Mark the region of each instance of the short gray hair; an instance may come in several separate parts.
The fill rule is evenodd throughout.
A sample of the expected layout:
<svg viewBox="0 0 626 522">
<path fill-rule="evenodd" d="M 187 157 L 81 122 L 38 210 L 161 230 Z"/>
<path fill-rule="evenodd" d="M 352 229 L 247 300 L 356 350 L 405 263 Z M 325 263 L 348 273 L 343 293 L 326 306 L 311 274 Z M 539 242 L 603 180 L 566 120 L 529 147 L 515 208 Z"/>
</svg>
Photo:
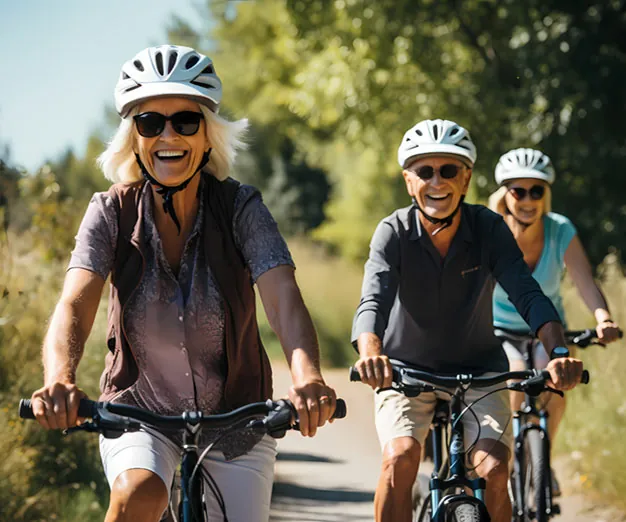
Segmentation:
<svg viewBox="0 0 626 522">
<path fill-rule="evenodd" d="M 221 181 L 228 178 L 238 152 L 246 147 L 243 137 L 248 127 L 248 119 L 243 119 L 231 122 L 214 113 L 204 106 L 199 105 L 205 120 L 207 137 L 212 146 L 210 161 L 204 169 Z M 126 118 L 122 119 L 118 128 L 104 152 L 98 157 L 97 162 L 107 179 L 115 183 L 123 183 L 128 184 L 142 180 L 143 178 L 134 154 L 135 137 L 133 126 L 133 116 L 139 112 L 136 106 L 130 112 Z"/>
</svg>

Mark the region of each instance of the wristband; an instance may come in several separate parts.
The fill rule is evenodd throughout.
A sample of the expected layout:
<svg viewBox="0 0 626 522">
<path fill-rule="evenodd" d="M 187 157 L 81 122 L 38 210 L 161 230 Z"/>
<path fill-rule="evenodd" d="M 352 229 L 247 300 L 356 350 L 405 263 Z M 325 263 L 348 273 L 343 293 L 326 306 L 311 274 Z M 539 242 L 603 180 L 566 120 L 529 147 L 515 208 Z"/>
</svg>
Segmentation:
<svg viewBox="0 0 626 522">
<path fill-rule="evenodd" d="M 568 348 L 564 346 L 556 346 L 556 347 L 552 349 L 550 357 L 552 360 L 558 358 L 565 358 L 569 357 L 570 353 Z"/>
</svg>

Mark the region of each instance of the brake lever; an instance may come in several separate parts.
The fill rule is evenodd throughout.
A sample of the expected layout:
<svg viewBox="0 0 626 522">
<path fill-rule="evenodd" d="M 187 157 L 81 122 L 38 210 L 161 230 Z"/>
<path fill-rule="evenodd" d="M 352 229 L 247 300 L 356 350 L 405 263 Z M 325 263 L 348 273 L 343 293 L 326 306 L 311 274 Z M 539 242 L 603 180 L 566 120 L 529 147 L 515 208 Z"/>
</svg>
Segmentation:
<svg viewBox="0 0 626 522">
<path fill-rule="evenodd" d="M 272 410 L 265 419 L 254 421 L 251 424 L 252 427 L 257 427 L 274 438 L 284 438 L 288 429 L 295 429 L 299 431 L 299 422 L 293 420 L 296 416 L 293 407 L 289 407 L 284 400 L 277 401 L 280 406 Z"/>
<path fill-rule="evenodd" d="M 138 431 L 142 428 L 139 422 L 114 414 L 103 408 L 98 410 L 92 421 L 89 421 L 77 426 L 62 431 L 66 435 L 79 431 L 96 432 L 101 434 L 106 438 L 118 438 L 124 433 Z"/>
</svg>

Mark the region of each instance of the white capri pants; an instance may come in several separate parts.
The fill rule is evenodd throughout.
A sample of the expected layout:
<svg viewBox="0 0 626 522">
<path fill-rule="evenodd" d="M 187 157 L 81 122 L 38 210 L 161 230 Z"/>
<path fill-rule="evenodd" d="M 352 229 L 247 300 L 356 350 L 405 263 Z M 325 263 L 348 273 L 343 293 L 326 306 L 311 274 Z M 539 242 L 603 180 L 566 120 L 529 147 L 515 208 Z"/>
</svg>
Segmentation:
<svg viewBox="0 0 626 522">
<path fill-rule="evenodd" d="M 271 497 L 276 456 L 276 440 L 266 435 L 249 453 L 227 462 L 220 451 L 210 451 L 202 464 L 215 480 L 223 496 L 229 522 L 267 522 L 269 518 Z M 130 469 L 145 469 L 151 471 L 160 477 L 164 483 L 169 495 L 175 472 L 180 463 L 182 450 L 165 436 L 152 430 L 144 430 L 136 432 L 125 433 L 117 439 L 107 439 L 100 435 L 100 451 L 106 477 L 111 488 L 119 474 Z M 204 490 L 209 520 L 222 520 L 223 516 L 214 496 L 206 484 Z"/>
</svg>

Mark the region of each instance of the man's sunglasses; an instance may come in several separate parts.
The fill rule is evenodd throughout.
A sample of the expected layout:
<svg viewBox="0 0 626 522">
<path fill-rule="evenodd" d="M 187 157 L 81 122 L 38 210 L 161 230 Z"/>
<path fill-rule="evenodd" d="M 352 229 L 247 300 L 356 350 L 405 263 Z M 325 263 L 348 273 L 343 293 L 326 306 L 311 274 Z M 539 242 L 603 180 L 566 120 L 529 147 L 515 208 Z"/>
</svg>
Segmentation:
<svg viewBox="0 0 626 522">
<path fill-rule="evenodd" d="M 167 121 L 171 121 L 174 131 L 183 136 L 191 136 L 197 133 L 203 116 L 201 112 L 185 111 L 181 111 L 170 116 L 166 116 L 157 112 L 147 112 L 133 116 L 138 131 L 141 136 L 148 138 L 156 137 L 162 133 L 165 128 Z"/>
<path fill-rule="evenodd" d="M 529 189 L 518 187 L 510 187 L 509 190 L 514 198 L 519 201 L 524 200 L 528 194 L 531 200 L 537 201 L 542 199 L 545 193 L 545 187 L 542 185 L 534 185 Z"/>
<path fill-rule="evenodd" d="M 452 179 L 456 177 L 458 173 L 463 167 L 453 164 L 444 164 L 438 169 L 441 177 L 445 179 Z M 429 165 L 419 167 L 417 170 L 409 169 L 409 170 L 417 175 L 420 179 L 425 180 L 429 180 L 433 177 L 436 170 L 435 168 Z"/>
</svg>

